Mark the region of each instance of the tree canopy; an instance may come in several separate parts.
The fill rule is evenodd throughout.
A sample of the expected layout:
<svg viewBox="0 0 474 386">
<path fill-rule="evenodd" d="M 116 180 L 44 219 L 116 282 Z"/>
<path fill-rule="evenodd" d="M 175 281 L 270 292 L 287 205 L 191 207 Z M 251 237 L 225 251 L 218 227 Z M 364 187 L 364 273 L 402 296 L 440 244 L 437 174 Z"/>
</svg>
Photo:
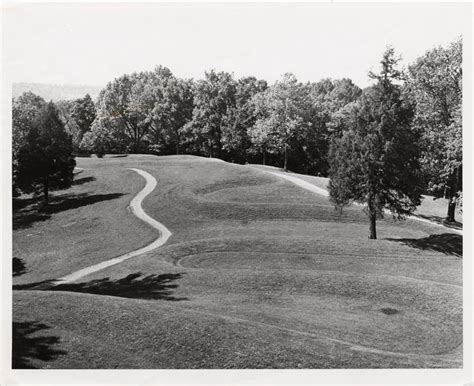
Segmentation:
<svg viewBox="0 0 474 386">
<path fill-rule="evenodd" d="M 438 47 L 429 51 L 409 67 L 409 75 L 407 87 L 416 106 L 414 124 L 423 131 L 423 149 L 422 166 L 430 193 L 440 196 L 445 195 L 449 200 L 447 220 L 454 221 L 456 203 L 462 188 L 462 41 L 460 38 L 446 48 Z"/>
</svg>

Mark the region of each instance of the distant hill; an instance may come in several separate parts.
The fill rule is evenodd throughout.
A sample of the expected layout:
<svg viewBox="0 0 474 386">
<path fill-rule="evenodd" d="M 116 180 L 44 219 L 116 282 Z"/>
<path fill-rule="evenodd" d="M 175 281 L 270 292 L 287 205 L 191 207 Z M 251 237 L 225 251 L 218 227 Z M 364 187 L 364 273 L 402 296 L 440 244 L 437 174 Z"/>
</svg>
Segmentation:
<svg viewBox="0 0 474 386">
<path fill-rule="evenodd" d="M 25 92 L 29 91 L 44 98 L 47 101 L 69 100 L 73 99 L 82 98 L 88 93 L 94 101 L 97 97 L 102 87 L 98 86 L 80 85 L 59 85 L 53 84 L 31 83 L 13 83 L 12 90 L 12 94 L 13 98 L 17 97 Z"/>
</svg>

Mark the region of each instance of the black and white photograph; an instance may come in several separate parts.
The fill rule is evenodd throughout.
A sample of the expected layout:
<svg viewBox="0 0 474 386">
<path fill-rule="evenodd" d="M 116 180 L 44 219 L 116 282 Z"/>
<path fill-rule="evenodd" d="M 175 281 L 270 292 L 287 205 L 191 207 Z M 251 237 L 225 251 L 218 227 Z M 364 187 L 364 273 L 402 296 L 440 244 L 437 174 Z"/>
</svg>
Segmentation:
<svg viewBox="0 0 474 386">
<path fill-rule="evenodd" d="M 472 123 L 472 3 L 345 3 L 53 2 L 49 3 L 13 1 L 2 3 L 2 276 L 2 347 L 5 384 L 34 383 L 57 370 L 80 370 L 73 382 L 92 370 L 300 370 L 318 384 L 317 370 L 399 370 L 393 374 L 409 376 L 412 371 L 448 370 L 452 384 L 472 383 L 472 256 L 467 238 L 463 254 L 464 221 L 468 225 L 470 175 L 469 158 Z M 220 372 L 223 384 L 232 382 L 231 372 Z M 270 371 L 266 383 L 280 384 L 276 375 Z"/>
</svg>

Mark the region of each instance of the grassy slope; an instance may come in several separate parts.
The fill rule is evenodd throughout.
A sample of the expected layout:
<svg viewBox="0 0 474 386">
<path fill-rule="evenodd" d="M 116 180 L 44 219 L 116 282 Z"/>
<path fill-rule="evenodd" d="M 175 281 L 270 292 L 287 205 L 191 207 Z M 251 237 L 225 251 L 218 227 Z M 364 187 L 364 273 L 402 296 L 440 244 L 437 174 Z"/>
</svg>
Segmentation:
<svg viewBox="0 0 474 386">
<path fill-rule="evenodd" d="M 14 217 L 13 256 L 22 260 L 26 266 L 26 273 L 14 278 L 14 284 L 19 284 L 56 278 L 82 268 L 135 249 L 147 244 L 158 235 L 153 229 L 137 219 L 127 208 L 132 198 L 144 185 L 142 178 L 132 171 L 124 169 L 104 169 L 99 167 L 92 170 L 77 171 L 74 186 L 68 190 L 52 192 L 49 212 L 39 212 L 34 209 L 37 204 L 35 200 L 29 200 Z M 20 199 L 18 205 L 22 206 L 26 203 Z"/>
<path fill-rule="evenodd" d="M 160 291 L 159 300 L 132 299 L 65 292 L 15 291 L 14 321 L 39 321 L 50 327 L 37 333 L 61 337 L 61 343 L 57 346 L 67 352 L 48 362 L 34 362 L 37 366 L 78 367 L 212 368 L 309 367 L 313 368 L 352 367 L 451 367 L 460 365 L 458 345 L 462 342 L 462 300 L 460 287 L 462 263 L 455 249 L 440 249 L 438 244 L 416 241 L 452 237 L 440 228 L 409 221 L 402 223 L 386 220 L 379 222 L 379 241 L 368 241 L 366 216 L 357 208 L 349 209 L 339 218 L 326 199 L 302 190 L 288 182 L 248 167 L 184 156 L 172 157 L 131 156 L 126 158 L 80 160 L 79 165 L 94 173 L 110 176 L 110 190 L 131 191 L 136 184 L 131 174 L 121 179 L 124 167 L 139 167 L 153 174 L 158 180 L 157 191 L 145 200 L 144 207 L 149 214 L 166 225 L 174 234 L 163 248 L 84 278 L 85 284 L 64 288 L 71 291 L 105 293 L 131 297 L 130 293 Z M 169 282 L 149 280 L 145 286 L 123 278 L 136 271 L 146 274 L 176 274 Z M 130 247 L 121 237 L 86 241 L 110 256 L 109 248 Z M 145 232 L 134 232 L 131 236 L 137 245 L 147 240 Z M 73 250 L 71 260 L 84 262 L 87 258 Z M 43 241 L 52 251 L 55 237 Z M 54 217 L 43 224 L 51 228 L 58 220 Z M 381 309 L 396 309 L 397 313 L 388 316 Z M 111 208 L 99 206 L 95 210 L 96 215 Z M 19 246 L 26 236 L 16 233 Z M 116 199 L 99 203 L 115 201 L 115 206 L 127 204 Z M 167 302 L 170 294 L 181 301 Z M 376 350 L 395 351 L 400 354 L 381 353 Z M 65 245 L 75 238 L 64 238 Z M 120 345 L 121 350 L 109 349 Z M 103 279 L 99 284 L 90 281 Z"/>
<path fill-rule="evenodd" d="M 419 215 L 436 221 L 440 221 L 446 217 L 448 205 L 448 200 L 444 198 L 437 198 L 424 194 L 421 205 L 416 209 L 415 215 Z M 326 190 L 329 180 L 328 178 L 299 174 L 295 173 L 297 177 L 313 184 Z M 272 166 L 258 165 L 250 165 L 256 169 L 280 172 L 284 169 L 277 168 Z M 460 213 L 456 213 L 456 221 L 462 224 L 463 220 L 463 215 Z"/>
</svg>

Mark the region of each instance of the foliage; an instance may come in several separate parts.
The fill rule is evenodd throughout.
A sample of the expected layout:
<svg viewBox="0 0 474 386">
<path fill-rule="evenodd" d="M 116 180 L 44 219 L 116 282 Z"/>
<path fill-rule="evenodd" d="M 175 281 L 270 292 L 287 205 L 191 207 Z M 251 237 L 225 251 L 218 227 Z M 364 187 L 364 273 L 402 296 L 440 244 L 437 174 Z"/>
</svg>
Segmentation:
<svg viewBox="0 0 474 386">
<path fill-rule="evenodd" d="M 136 73 L 122 76 L 109 83 L 105 89 L 101 91 L 97 104 L 97 116 L 93 125 L 93 132 L 84 137 L 81 149 L 96 149 L 100 152 L 117 150 L 131 152 L 162 152 L 169 155 L 172 151 L 179 152 L 179 148 L 182 141 L 182 127 L 190 120 L 193 104 L 192 81 L 176 79 L 167 67 L 158 66 L 154 71 Z"/>
<path fill-rule="evenodd" d="M 80 144 L 80 150 L 87 153 L 94 153 L 98 156 L 101 157 L 107 153 L 127 153 L 130 149 L 130 140 L 124 131 L 120 121 L 116 120 L 112 120 L 106 117 L 97 116 L 93 123 L 92 122 L 91 130 L 85 133 Z"/>
<path fill-rule="evenodd" d="M 276 152 L 285 154 L 284 168 L 287 169 L 288 163 L 288 150 L 291 149 L 291 142 L 297 138 L 304 135 L 305 130 L 312 124 L 305 119 L 304 109 L 307 101 L 302 84 L 298 82 L 296 78 L 293 74 L 288 73 L 283 76 L 283 80 L 277 82 L 261 94 L 254 98 L 254 102 L 256 111 L 258 117 L 253 128 L 250 129 L 250 137 L 255 139 L 254 145 L 262 147 L 262 151 Z"/>
<path fill-rule="evenodd" d="M 155 102 L 155 97 L 153 88 L 148 81 L 152 74 L 150 73 L 135 73 L 131 75 L 124 75 L 111 82 L 100 92 L 97 104 L 97 118 L 94 126 L 101 125 L 101 129 L 96 128 L 96 132 L 99 131 L 103 132 L 108 128 L 114 128 L 109 134 L 111 135 L 119 134 L 121 138 L 124 137 L 128 139 L 128 147 L 131 152 L 138 153 L 144 149 L 143 142 L 144 138 L 150 131 L 153 124 L 152 114 Z M 102 138 L 102 136 L 88 136 L 87 141 L 92 138 Z M 84 149 L 85 144 L 81 145 Z"/>
<path fill-rule="evenodd" d="M 356 100 L 361 94 L 362 90 L 349 79 L 334 80 L 330 79 L 325 79 L 319 82 L 306 84 L 309 101 L 306 111 L 307 119 L 311 124 L 304 136 L 300 137 L 299 143 L 292 145 L 298 149 L 297 153 L 299 157 L 295 159 L 296 163 L 292 168 L 293 170 L 300 171 L 310 174 L 327 175 L 328 169 L 327 155 L 329 146 L 330 138 L 334 133 L 331 129 L 331 123 L 334 115 L 341 110 L 347 105 Z"/>
<path fill-rule="evenodd" d="M 407 88 L 416 103 L 414 124 L 423 131 L 423 139 L 424 145 L 422 163 L 423 171 L 428 183 L 429 193 L 439 196 L 444 195 L 450 199 L 450 207 L 448 211 L 448 221 L 454 221 L 454 210 L 456 203 L 456 197 L 462 189 L 461 173 L 462 163 L 462 41 L 460 37 L 447 48 L 438 47 L 427 52 L 409 67 L 409 76 Z"/>
<path fill-rule="evenodd" d="M 95 106 L 89 94 L 86 94 L 84 98 L 80 98 L 75 100 L 63 100 L 56 103 L 59 115 L 64 125 L 67 132 L 71 135 L 73 143 L 74 151 L 76 152 L 80 151 L 80 144 L 85 133 L 91 130 L 92 124 L 96 116 L 96 111 Z"/>
<path fill-rule="evenodd" d="M 151 152 L 157 154 L 187 153 L 214 156 L 233 162 L 252 162 L 261 157 L 272 164 L 282 164 L 294 171 L 317 175 L 327 175 L 329 170 L 329 149 L 331 143 L 338 140 L 354 127 L 353 117 L 361 111 L 362 90 L 349 79 L 323 79 L 318 82 L 300 83 L 293 74 L 285 74 L 281 80 L 268 87 L 267 83 L 254 77 L 245 77 L 237 80 L 228 72 L 209 71 L 201 81 L 187 80 L 176 78 L 167 67 L 157 66 L 155 70 L 125 75 L 113 80 L 101 91 L 95 107 L 89 96 L 73 101 L 59 101 L 57 106 L 67 132 L 71 134 L 75 151 L 81 150 L 98 152 Z M 391 51 L 384 56 L 382 74 L 370 74 L 378 83 L 378 87 L 394 87 L 406 103 L 409 98 L 415 102 L 414 129 L 422 132 L 423 156 L 421 162 L 424 178 L 431 193 L 455 198 L 462 189 L 461 172 L 462 160 L 461 62 L 462 49 L 460 39 L 447 48 L 437 48 L 428 52 L 409 68 L 408 82 L 404 73 L 397 69 L 398 60 Z M 16 127 L 14 142 L 19 142 L 22 121 L 14 107 Z M 363 100 L 378 99 L 367 90 Z"/>
<path fill-rule="evenodd" d="M 13 194 L 17 195 L 20 193 L 18 189 L 18 158 L 20 149 L 24 145 L 26 138 L 29 133 L 33 123 L 37 121 L 40 114 L 46 103 L 42 98 L 30 92 L 27 92 L 12 100 L 12 180 Z"/>
<path fill-rule="evenodd" d="M 251 139 L 248 132 L 248 128 L 252 127 L 255 123 L 256 119 L 256 113 L 255 106 L 252 102 L 252 98 L 259 93 L 264 91 L 268 88 L 266 81 L 260 80 L 254 77 L 245 77 L 238 80 L 236 84 L 235 105 L 230 110 L 228 117 L 229 125 L 225 125 L 222 129 L 221 141 L 223 150 L 228 154 L 224 156 L 234 162 L 243 162 L 247 160 L 247 154 L 251 146 Z"/>
<path fill-rule="evenodd" d="M 89 94 L 86 94 L 84 98 L 77 99 L 74 103 L 72 108 L 71 117 L 74 123 L 77 130 L 71 133 L 74 146 L 76 150 L 78 149 L 83 137 L 86 132 L 90 131 L 96 116 L 96 111 L 95 106 Z"/>
<path fill-rule="evenodd" d="M 50 102 L 42 108 L 36 117 L 31 121 L 31 125 L 18 151 L 18 171 L 17 182 L 20 189 L 25 192 L 37 192 L 40 186 L 43 188 L 45 202 L 48 202 L 48 193 L 50 188 L 65 188 L 71 185 L 73 178 L 73 171 L 75 164 L 74 158 L 72 156 L 72 143 L 71 138 L 66 132 L 63 124 L 59 117 L 58 112 L 54 104 Z"/>
<path fill-rule="evenodd" d="M 343 134 L 333 138 L 329 155 L 330 165 L 330 179 L 329 188 L 331 200 L 339 207 L 346 205 L 352 200 L 366 204 L 371 224 L 369 238 L 376 238 L 375 221 L 382 214 L 384 209 L 390 210 L 394 216 L 402 217 L 413 212 L 419 204 L 423 187 L 421 180 L 419 160 L 420 154 L 419 133 L 411 128 L 412 107 L 403 94 L 400 86 L 395 83 L 401 79 L 401 74 L 396 67 L 397 62 L 393 49 L 389 47 L 382 58 L 382 72 L 371 75 L 378 83 L 364 91 L 358 101 L 351 106 L 340 119 L 345 121 Z"/>
<path fill-rule="evenodd" d="M 193 105 L 193 84 L 192 80 L 184 80 L 169 76 L 156 78 L 153 88 L 158 95 L 155 100 L 155 104 L 152 113 L 154 122 L 151 143 L 152 148 L 159 149 L 163 154 L 180 153 L 180 147 L 183 141 L 182 135 L 182 130 L 186 123 L 190 121 L 192 117 Z"/>
<path fill-rule="evenodd" d="M 217 72 L 212 70 L 205 73 L 205 79 L 195 82 L 194 95 L 194 107 L 191 121 L 186 125 L 185 130 L 188 135 L 195 140 L 195 148 L 198 152 L 209 156 L 220 155 L 222 150 L 222 142 L 221 144 L 222 131 L 232 127 L 233 121 L 233 110 L 235 106 L 236 90 L 236 83 L 231 74 L 226 72 Z"/>
<path fill-rule="evenodd" d="M 56 107 L 60 118 L 67 132 L 72 135 L 75 128 L 75 125 L 71 117 L 72 112 L 75 100 L 60 100 L 55 103 Z"/>
</svg>

